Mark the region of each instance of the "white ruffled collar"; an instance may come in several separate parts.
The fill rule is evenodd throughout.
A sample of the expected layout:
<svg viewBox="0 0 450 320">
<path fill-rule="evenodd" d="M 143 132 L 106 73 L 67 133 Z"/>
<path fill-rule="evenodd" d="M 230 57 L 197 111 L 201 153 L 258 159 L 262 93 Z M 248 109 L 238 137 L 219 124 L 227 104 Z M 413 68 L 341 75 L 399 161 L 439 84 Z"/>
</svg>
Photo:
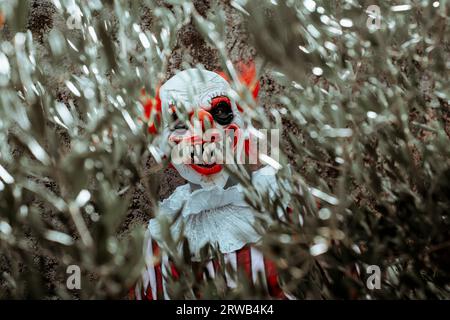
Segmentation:
<svg viewBox="0 0 450 320">
<path fill-rule="evenodd" d="M 181 208 L 182 212 L 182 216 L 186 218 L 190 215 L 201 213 L 202 211 L 216 209 L 231 204 L 238 206 L 248 206 L 244 199 L 242 189 L 240 185 L 236 185 L 225 189 L 216 186 L 209 188 L 204 188 L 198 189 L 192 192 L 190 184 L 186 184 L 177 188 L 171 196 L 160 203 L 160 213 L 172 215 L 178 213 Z"/>
<path fill-rule="evenodd" d="M 219 249 L 223 254 L 235 251 L 250 243 L 256 243 L 262 238 L 255 226 L 255 211 L 245 200 L 243 187 L 238 184 L 226 189 L 218 187 L 204 188 L 192 191 L 190 185 L 186 184 L 178 187 L 171 196 L 160 203 L 158 216 L 150 220 L 149 229 L 151 236 L 158 242 L 162 243 L 161 227 L 165 221 L 172 224 L 170 228 L 173 239 L 178 239 L 182 233 L 188 240 L 193 259 L 198 261 L 201 248 L 209 243 Z M 271 194 L 275 194 L 276 185 L 275 170 L 270 167 L 265 167 L 252 173 L 252 181 L 258 189 L 268 189 Z M 181 217 L 175 219 L 181 210 Z"/>
</svg>

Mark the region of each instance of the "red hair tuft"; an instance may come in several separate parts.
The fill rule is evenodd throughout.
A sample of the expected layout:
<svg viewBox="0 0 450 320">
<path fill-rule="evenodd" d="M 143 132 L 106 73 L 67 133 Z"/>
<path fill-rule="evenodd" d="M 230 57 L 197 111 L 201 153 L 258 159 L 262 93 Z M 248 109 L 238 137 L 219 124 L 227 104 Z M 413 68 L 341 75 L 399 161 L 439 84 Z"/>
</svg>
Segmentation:
<svg viewBox="0 0 450 320">
<path fill-rule="evenodd" d="M 144 118 L 147 123 L 148 121 L 148 132 L 152 134 L 156 134 L 158 130 L 157 131 L 157 126 L 159 126 L 161 122 L 161 117 L 162 109 L 161 102 L 159 94 L 159 87 L 156 91 L 156 96 L 157 97 L 153 98 L 146 94 L 144 89 L 140 90 L 143 97 L 142 102 L 144 109 Z"/>
<path fill-rule="evenodd" d="M 250 61 L 249 63 L 238 62 L 237 69 L 239 76 L 240 82 L 246 86 L 252 94 L 253 97 L 256 101 L 259 93 L 260 84 L 256 74 L 256 67 L 254 62 Z M 231 81 L 228 76 L 222 71 L 215 72 L 229 82 Z M 238 109 L 242 112 L 243 110 L 238 104 Z"/>
</svg>

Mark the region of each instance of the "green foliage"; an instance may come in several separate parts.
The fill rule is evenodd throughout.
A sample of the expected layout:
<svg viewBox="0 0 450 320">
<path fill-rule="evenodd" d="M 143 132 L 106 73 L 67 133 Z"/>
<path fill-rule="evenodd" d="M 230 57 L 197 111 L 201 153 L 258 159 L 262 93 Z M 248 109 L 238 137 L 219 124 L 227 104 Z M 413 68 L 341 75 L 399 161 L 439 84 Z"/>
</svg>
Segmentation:
<svg viewBox="0 0 450 320">
<path fill-rule="evenodd" d="M 280 210 L 288 214 L 279 199 L 271 200 L 253 187 L 244 171 L 230 169 L 245 186 L 248 200 L 255 208 L 265 208 L 276 220 L 264 237 L 262 250 L 276 262 L 285 290 L 299 298 L 340 299 L 449 298 L 450 204 L 449 42 L 448 6 L 446 1 L 377 2 L 381 15 L 379 28 L 369 28 L 367 10 L 372 1 L 239 1 L 230 4 L 241 13 L 263 71 L 282 85 L 282 93 L 265 106 L 253 106 L 250 93 L 236 80 L 232 85 L 240 102 L 255 125 L 266 128 L 278 128 L 284 132 L 278 180 L 283 196 L 290 195 L 293 220 L 287 223 L 275 218 Z M 7 21 L 0 45 L 0 291 L 0 298 L 71 298 L 121 298 L 137 279 L 143 264 L 142 246 L 144 225 L 123 236 L 120 230 L 132 201 L 130 192 L 139 181 L 144 181 L 145 192 L 153 205 L 150 215 L 157 211 L 157 179 L 145 164 L 153 155 L 153 136 L 147 135 L 139 99 L 142 86 L 152 94 L 165 77 L 170 55 L 180 28 L 191 20 L 210 45 L 217 49 L 223 69 L 237 80 L 224 43 L 226 35 L 223 8 L 214 5 L 208 15 L 200 15 L 189 1 L 167 1 L 166 5 L 150 1 L 76 1 L 83 14 L 79 27 L 72 30 L 64 23 L 50 31 L 39 48 L 30 31 L 25 31 L 26 10 L 18 10 L 28 1 L 0 1 L 0 9 Z M 183 272 L 182 281 L 171 282 L 170 291 L 175 298 L 195 297 L 194 292 L 202 292 L 202 298 L 254 298 L 263 296 L 259 288 L 252 288 L 243 279 L 236 290 L 229 291 L 219 276 L 216 281 L 196 282 L 193 273 L 183 266 L 189 263 L 189 256 L 179 257 L 174 253 L 176 263 Z M 65 287 L 66 266 L 76 264 L 83 270 L 83 289 L 74 294 Z M 366 267 L 377 264 L 382 272 L 381 290 L 368 290 Z M 55 1 L 57 12 L 69 20 L 74 9 L 69 1 Z M 150 8 L 153 20 L 151 32 L 140 24 L 143 7 Z M 173 252 L 179 239 L 167 238 L 167 249 Z M 56 275 L 45 274 L 51 265 Z"/>
</svg>

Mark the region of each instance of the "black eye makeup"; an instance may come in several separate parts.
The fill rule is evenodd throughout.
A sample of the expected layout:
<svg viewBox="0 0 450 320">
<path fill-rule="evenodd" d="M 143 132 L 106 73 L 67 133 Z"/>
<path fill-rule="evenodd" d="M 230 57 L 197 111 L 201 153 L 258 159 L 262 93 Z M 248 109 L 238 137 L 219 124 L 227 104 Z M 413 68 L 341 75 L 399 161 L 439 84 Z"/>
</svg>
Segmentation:
<svg viewBox="0 0 450 320">
<path fill-rule="evenodd" d="M 173 109 L 172 108 L 171 117 L 171 121 L 170 128 L 172 131 L 175 130 L 186 130 L 188 129 L 186 123 L 178 117 L 177 112 Z"/>
<path fill-rule="evenodd" d="M 212 98 L 210 114 L 213 116 L 214 121 L 221 125 L 227 125 L 231 123 L 234 117 L 234 115 L 231 107 L 231 103 L 228 97 L 223 96 Z"/>
</svg>

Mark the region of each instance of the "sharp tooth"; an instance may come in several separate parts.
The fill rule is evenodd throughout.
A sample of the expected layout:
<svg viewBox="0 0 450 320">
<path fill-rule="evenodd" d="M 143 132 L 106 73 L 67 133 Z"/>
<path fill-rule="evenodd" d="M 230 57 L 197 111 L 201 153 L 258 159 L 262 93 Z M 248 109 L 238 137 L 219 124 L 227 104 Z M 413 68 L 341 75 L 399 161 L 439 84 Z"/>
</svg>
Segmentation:
<svg viewBox="0 0 450 320">
<path fill-rule="evenodd" d="M 204 153 L 203 152 L 203 156 L 202 158 L 204 163 L 208 163 L 210 162 L 209 158 L 210 160 L 210 154 L 206 149 Z"/>
<path fill-rule="evenodd" d="M 187 164 L 191 163 L 191 155 L 189 151 L 189 147 L 187 146 L 182 146 L 184 147 L 179 147 L 177 156 L 176 160 L 177 162 L 179 161 L 183 164 Z M 180 146 L 179 144 L 178 146 Z"/>
<path fill-rule="evenodd" d="M 190 153 L 186 152 L 184 155 L 183 160 L 185 164 L 189 164 L 192 163 L 193 158 L 192 157 L 192 153 Z"/>
<path fill-rule="evenodd" d="M 212 151 L 214 147 L 212 144 L 208 144 L 204 145 L 202 158 L 205 164 L 206 163 L 210 163 L 210 160 L 209 160 L 211 157 Z"/>
<path fill-rule="evenodd" d="M 222 149 L 216 149 L 214 154 L 216 161 L 216 163 L 220 163 L 219 164 L 223 163 L 223 154 L 221 150 Z"/>
<path fill-rule="evenodd" d="M 202 148 L 201 145 L 197 144 L 193 147 L 195 148 L 193 157 L 195 165 L 196 164 L 200 164 L 201 148 Z"/>
<path fill-rule="evenodd" d="M 194 164 L 200 164 L 200 160 L 199 160 L 198 156 L 194 155 Z"/>
</svg>

